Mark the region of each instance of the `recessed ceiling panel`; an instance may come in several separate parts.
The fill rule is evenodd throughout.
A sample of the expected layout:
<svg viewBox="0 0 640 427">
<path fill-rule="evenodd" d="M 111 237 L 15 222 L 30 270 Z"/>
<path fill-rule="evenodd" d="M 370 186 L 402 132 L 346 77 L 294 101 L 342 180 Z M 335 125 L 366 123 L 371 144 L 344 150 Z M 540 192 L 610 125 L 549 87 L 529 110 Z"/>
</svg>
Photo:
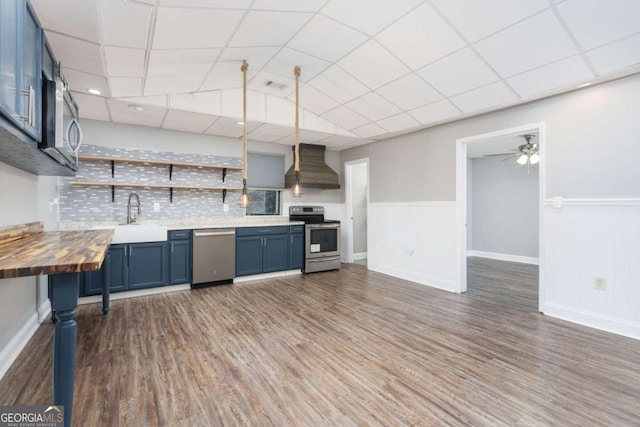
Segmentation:
<svg viewBox="0 0 640 427">
<path fill-rule="evenodd" d="M 592 73 L 582 58 L 577 55 L 543 67 L 509 78 L 507 81 L 522 97 L 527 98 L 546 91 L 577 84 L 590 80 L 594 77 Z"/>
<path fill-rule="evenodd" d="M 82 118 L 106 121 L 110 121 L 109 112 L 107 108 L 106 99 L 102 97 L 90 95 L 78 92 L 74 92 L 73 95 L 75 100 L 78 102 L 79 106 L 80 117 Z"/>
<path fill-rule="evenodd" d="M 253 9 L 266 10 L 296 11 L 301 12 L 317 12 L 328 0 L 306 0 L 302 1 L 298 0 L 255 0 L 252 7 Z"/>
<path fill-rule="evenodd" d="M 42 25 L 46 29 L 70 35 L 74 37 L 93 42 L 99 42 L 99 29 L 94 1 L 80 0 L 30 0 Z M 68 12 L 73 10 L 73 14 Z"/>
<path fill-rule="evenodd" d="M 399 107 L 405 110 L 413 109 L 424 105 L 429 104 L 442 98 L 443 97 L 423 80 L 419 77 L 412 73 L 408 75 L 377 89 L 376 92 L 383 96 L 390 101 Z"/>
<path fill-rule="evenodd" d="M 339 103 L 309 85 L 305 85 L 300 88 L 299 96 L 300 104 L 303 108 L 317 114 L 321 114 L 338 106 Z M 295 94 L 293 94 L 288 97 L 289 101 L 295 102 Z"/>
<path fill-rule="evenodd" d="M 528 0 L 524 1 L 502 0 L 459 0 L 455 1 L 447 0 L 433 0 L 434 4 L 463 35 L 470 42 L 475 42 L 544 9 L 549 7 L 547 0 Z"/>
<path fill-rule="evenodd" d="M 228 48 L 224 49 L 214 70 L 215 72 L 234 71 L 240 72 L 241 65 L 243 60 L 247 60 L 249 66 L 248 73 L 256 72 L 263 68 L 279 50 L 279 47 L 248 47 L 244 48 Z"/>
<path fill-rule="evenodd" d="M 224 73 L 209 73 L 203 85 L 200 87 L 200 91 L 206 91 L 224 89 L 230 89 L 242 87 L 243 84 L 242 73 L 238 72 L 228 72 Z"/>
<path fill-rule="evenodd" d="M 366 43 L 348 55 L 339 62 L 340 67 L 364 83 L 372 89 L 379 87 L 389 82 L 407 74 L 411 71 L 394 57 L 378 43 L 374 39 Z"/>
<path fill-rule="evenodd" d="M 170 108 L 183 110 L 203 113 L 211 115 L 218 115 L 222 114 L 222 107 L 221 92 L 217 91 L 210 92 L 202 92 L 191 94 L 180 94 L 170 95 Z"/>
<path fill-rule="evenodd" d="M 337 66 L 332 66 L 313 79 L 309 84 L 316 89 L 330 97 L 341 103 L 345 103 L 370 91 L 363 83 L 351 76 Z"/>
<path fill-rule="evenodd" d="M 498 77 L 471 49 L 466 48 L 425 67 L 417 73 L 428 82 L 436 89 L 446 96 L 451 96 L 460 93 L 497 81 Z"/>
<path fill-rule="evenodd" d="M 588 50 L 619 39 L 640 31 L 640 0 L 569 0 L 558 5 L 558 10 L 583 49 Z"/>
<path fill-rule="evenodd" d="M 284 48 L 271 60 L 265 68 L 266 71 L 291 78 L 294 76 L 294 66 L 300 66 L 301 70 L 300 77 L 300 81 L 305 82 L 310 80 L 331 65 L 329 62 L 317 58 L 289 48 Z"/>
<path fill-rule="evenodd" d="M 576 48 L 560 24 L 552 11 L 546 11 L 511 27 L 475 44 L 476 49 L 502 77 L 508 77 L 558 60 L 576 54 Z"/>
<path fill-rule="evenodd" d="M 453 103 L 465 113 L 469 113 L 491 107 L 503 105 L 516 100 L 515 96 L 501 81 L 481 88 L 455 96 L 450 99 Z"/>
<path fill-rule="evenodd" d="M 338 0 L 332 0 L 320 11 L 324 14 L 361 31 L 369 35 L 373 35 L 389 25 L 402 16 L 421 3 L 423 0 L 378 0 L 374 1 L 368 0 L 352 0 L 348 1 Z"/>
<path fill-rule="evenodd" d="M 153 7 L 142 5 L 138 3 L 108 0 L 99 0 L 101 12 L 101 17 L 103 40 L 104 44 L 124 47 L 139 48 L 146 48 L 148 39 Z"/>
<path fill-rule="evenodd" d="M 207 76 L 202 74 L 200 75 L 163 76 L 147 77 L 145 82 L 144 93 L 145 96 L 153 95 L 179 93 L 187 93 L 197 91 L 200 86 Z"/>
<path fill-rule="evenodd" d="M 71 90 L 86 93 L 89 88 L 100 90 L 102 97 L 109 97 L 109 90 L 107 84 L 106 78 L 92 74 L 86 73 L 62 67 L 62 74 L 67 80 Z"/>
<path fill-rule="evenodd" d="M 387 133 L 385 129 L 374 123 L 372 123 L 355 129 L 354 128 L 352 132 L 363 138 L 366 138 L 378 136 Z"/>
<path fill-rule="evenodd" d="M 214 62 L 220 53 L 221 49 L 184 49 L 162 50 L 155 49 L 151 51 L 147 76 L 164 76 L 194 74 L 207 74 L 211 69 Z"/>
<path fill-rule="evenodd" d="M 450 102 L 447 100 L 443 100 L 415 109 L 409 112 L 410 115 L 424 125 L 436 122 L 461 115 L 460 111 Z"/>
<path fill-rule="evenodd" d="M 371 92 L 346 104 L 349 108 L 372 121 L 376 121 L 389 116 L 395 115 L 401 112 L 399 108 L 392 104 L 384 98 L 376 93 Z"/>
<path fill-rule="evenodd" d="M 403 113 L 398 115 L 381 120 L 376 123 L 389 132 L 394 132 L 412 128 L 419 126 L 418 122 L 406 113 Z"/>
<path fill-rule="evenodd" d="M 232 10 L 190 9 L 159 7 L 157 15 L 153 45 L 153 49 L 178 49 L 201 48 L 215 48 L 225 46 L 241 19 L 243 12 Z"/>
<path fill-rule="evenodd" d="M 145 50 L 141 49 L 137 49 L 117 47 L 106 46 L 105 51 L 109 75 L 113 77 L 142 77 L 144 74 Z"/>
<path fill-rule="evenodd" d="M 250 11 L 244 18 L 228 46 L 234 47 L 253 46 L 273 46 L 282 45 L 289 41 L 294 34 L 311 18 L 311 14 L 306 13 L 284 12 Z"/>
<path fill-rule="evenodd" d="M 395 23 L 378 35 L 376 39 L 402 60 L 406 64 L 414 70 L 430 63 L 465 46 L 464 42 L 455 32 L 436 12 L 429 4 L 426 3 Z"/>
<path fill-rule="evenodd" d="M 605 74 L 631 66 L 636 64 L 640 64 L 640 34 L 614 43 L 609 44 L 600 48 L 588 52 L 587 55 L 593 65 L 600 74 Z"/>
<path fill-rule="evenodd" d="M 291 41 L 288 46 L 295 49 L 332 62 L 336 61 L 361 44 L 368 38 L 365 35 L 342 24 L 320 15 L 316 15 Z"/>
<path fill-rule="evenodd" d="M 166 113 L 166 109 L 157 107 L 147 106 L 141 111 L 134 110 L 128 107 L 129 103 L 110 99 L 107 101 L 111 114 L 112 119 L 114 122 L 154 127 L 160 127 Z"/>
<path fill-rule="evenodd" d="M 142 78 L 136 77 L 110 77 L 109 79 L 111 90 L 111 96 L 115 98 L 120 97 L 142 96 Z"/>
<path fill-rule="evenodd" d="M 217 117 L 215 116 L 205 114 L 175 110 L 169 110 L 162 125 L 162 128 L 187 132 L 202 133 L 209 128 Z"/>
<path fill-rule="evenodd" d="M 295 104 L 288 100 L 282 98 L 271 96 L 266 96 L 266 120 L 267 122 L 284 124 L 289 126 L 293 126 L 295 121 Z"/>
<path fill-rule="evenodd" d="M 80 71 L 98 75 L 105 75 L 102 58 L 99 45 L 83 41 L 55 33 L 48 32 L 47 37 L 56 56 L 57 60 L 61 62 L 62 66 Z"/>
<path fill-rule="evenodd" d="M 341 127 L 349 130 L 360 127 L 371 122 L 370 120 L 350 109 L 344 106 L 340 106 L 335 109 L 325 113 L 322 117 L 332 122 Z"/>
<path fill-rule="evenodd" d="M 224 136 L 235 138 L 240 138 L 243 133 L 243 126 L 237 124 L 239 120 L 225 117 L 221 117 L 213 123 L 205 132 L 207 134 L 219 135 Z M 253 123 L 249 121 L 247 124 L 247 131 L 250 132 L 260 126 L 261 126 L 261 123 Z"/>
<path fill-rule="evenodd" d="M 260 141 L 270 142 L 274 142 L 293 133 L 295 131 L 291 127 L 272 124 L 265 124 L 255 129 L 249 133 L 248 138 Z"/>
</svg>

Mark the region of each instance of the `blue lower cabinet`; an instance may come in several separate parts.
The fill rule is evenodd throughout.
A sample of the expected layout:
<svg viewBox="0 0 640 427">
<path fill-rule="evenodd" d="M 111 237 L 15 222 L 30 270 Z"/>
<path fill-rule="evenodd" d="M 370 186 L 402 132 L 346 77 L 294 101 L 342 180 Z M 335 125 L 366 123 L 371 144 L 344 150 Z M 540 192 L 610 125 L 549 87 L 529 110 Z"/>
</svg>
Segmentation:
<svg viewBox="0 0 640 427">
<path fill-rule="evenodd" d="M 108 253 L 110 256 L 109 266 L 110 280 L 110 292 L 118 292 L 128 289 L 128 282 L 126 265 L 127 261 L 126 255 L 127 251 L 127 245 L 116 244 L 110 246 Z M 83 275 L 84 285 L 81 291 L 81 296 L 97 295 L 102 293 L 102 277 L 104 266 L 100 270 L 87 272 Z"/>
<path fill-rule="evenodd" d="M 236 237 L 236 276 L 242 276 L 255 274 L 259 274 L 263 272 L 263 241 L 264 237 L 256 237 L 251 236 L 247 237 Z"/>
<path fill-rule="evenodd" d="M 273 235 L 264 237 L 263 257 L 263 273 L 287 270 L 288 269 L 289 241 L 289 234 L 282 234 L 280 235 Z"/>
<path fill-rule="evenodd" d="M 289 227 L 283 226 L 269 226 L 265 227 L 250 227 L 238 228 L 236 232 L 236 276 L 242 276 L 287 270 L 289 267 L 289 249 L 290 243 Z"/>
<path fill-rule="evenodd" d="M 128 259 L 128 270 L 129 290 L 163 286 L 169 284 L 169 266 L 168 259 L 167 242 L 154 242 L 150 243 L 137 243 L 128 245 L 129 250 Z"/>
<path fill-rule="evenodd" d="M 289 269 L 302 269 L 304 261 L 304 233 L 300 232 L 293 233 L 293 231 L 290 235 L 289 260 Z"/>
<path fill-rule="evenodd" d="M 192 257 L 191 230 L 178 230 L 169 232 L 169 275 L 169 284 L 178 284 L 191 283 L 192 277 Z"/>
</svg>

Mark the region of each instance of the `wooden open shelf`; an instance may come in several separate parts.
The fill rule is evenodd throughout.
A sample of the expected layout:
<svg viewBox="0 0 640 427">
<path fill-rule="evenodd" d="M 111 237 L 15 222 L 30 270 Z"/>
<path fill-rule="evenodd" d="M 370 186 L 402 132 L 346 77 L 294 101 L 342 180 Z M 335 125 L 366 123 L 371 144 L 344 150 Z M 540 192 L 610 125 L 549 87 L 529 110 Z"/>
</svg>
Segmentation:
<svg viewBox="0 0 640 427">
<path fill-rule="evenodd" d="M 107 182 L 76 181 L 71 183 L 72 186 L 94 187 L 111 187 L 112 193 L 112 202 L 115 202 L 115 188 L 120 187 L 146 188 L 153 189 L 170 189 L 170 202 L 173 202 L 173 193 L 174 189 L 214 190 L 222 190 L 223 202 L 225 202 L 227 191 L 241 191 L 243 187 L 202 186 L 174 184 L 159 184 L 137 183 Z"/>
<path fill-rule="evenodd" d="M 192 167 L 210 169 L 242 170 L 243 166 L 235 166 L 217 165 L 183 162 L 152 160 L 113 157 L 101 156 L 95 156 L 81 155 L 78 160 L 91 161 L 109 161 L 119 163 L 129 163 L 140 164 L 177 166 L 184 167 Z"/>
</svg>

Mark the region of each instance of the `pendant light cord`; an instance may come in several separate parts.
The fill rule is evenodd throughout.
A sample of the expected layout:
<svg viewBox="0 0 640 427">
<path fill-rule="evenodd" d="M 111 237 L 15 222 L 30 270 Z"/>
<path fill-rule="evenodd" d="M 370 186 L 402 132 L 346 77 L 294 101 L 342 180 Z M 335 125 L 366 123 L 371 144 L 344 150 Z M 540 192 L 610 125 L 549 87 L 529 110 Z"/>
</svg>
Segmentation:
<svg viewBox="0 0 640 427">
<path fill-rule="evenodd" d="M 243 72 L 243 182 L 246 188 L 247 172 L 247 76 L 248 64 L 246 60 L 243 60 L 243 63 L 241 67 L 241 71 Z"/>
<path fill-rule="evenodd" d="M 295 84 L 296 99 L 295 112 L 295 152 L 294 171 L 299 173 L 299 78 L 301 70 L 299 66 L 294 66 Z"/>
</svg>

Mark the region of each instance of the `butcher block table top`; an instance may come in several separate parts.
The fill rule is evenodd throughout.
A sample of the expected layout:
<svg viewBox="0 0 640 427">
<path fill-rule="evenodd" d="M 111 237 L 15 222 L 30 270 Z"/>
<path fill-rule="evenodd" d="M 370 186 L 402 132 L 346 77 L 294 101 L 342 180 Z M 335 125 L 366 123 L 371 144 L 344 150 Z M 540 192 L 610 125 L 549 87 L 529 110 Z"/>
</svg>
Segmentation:
<svg viewBox="0 0 640 427">
<path fill-rule="evenodd" d="M 43 232 L 43 223 L 29 223 L 10 227 L 0 228 L 0 279 L 35 275 L 69 273 L 94 270 L 99 270 L 111 243 L 113 230 L 69 231 L 53 231 Z"/>
</svg>

